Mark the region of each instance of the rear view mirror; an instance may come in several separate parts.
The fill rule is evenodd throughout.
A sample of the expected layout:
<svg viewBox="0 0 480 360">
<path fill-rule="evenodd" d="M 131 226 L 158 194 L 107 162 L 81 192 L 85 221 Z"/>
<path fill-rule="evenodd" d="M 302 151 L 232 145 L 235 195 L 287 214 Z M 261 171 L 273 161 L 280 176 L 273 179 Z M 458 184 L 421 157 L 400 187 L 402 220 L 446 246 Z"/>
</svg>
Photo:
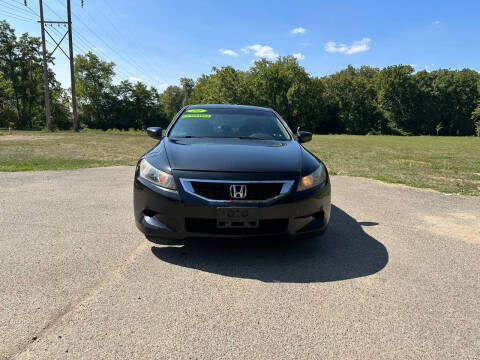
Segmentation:
<svg viewBox="0 0 480 360">
<path fill-rule="evenodd" d="M 155 139 L 160 140 L 163 138 L 162 129 L 163 128 L 157 127 L 148 127 L 147 130 L 147 135 Z"/>
<path fill-rule="evenodd" d="M 299 143 L 305 143 L 312 140 L 312 133 L 304 131 L 297 131 L 297 135 Z"/>
</svg>

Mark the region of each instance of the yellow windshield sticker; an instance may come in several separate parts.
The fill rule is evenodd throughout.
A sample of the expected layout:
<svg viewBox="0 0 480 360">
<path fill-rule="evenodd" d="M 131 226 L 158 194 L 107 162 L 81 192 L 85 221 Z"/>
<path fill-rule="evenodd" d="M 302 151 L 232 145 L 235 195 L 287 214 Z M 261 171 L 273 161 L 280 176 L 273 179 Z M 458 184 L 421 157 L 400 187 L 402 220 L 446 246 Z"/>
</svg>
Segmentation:
<svg viewBox="0 0 480 360">
<path fill-rule="evenodd" d="M 182 115 L 182 118 L 211 118 L 211 114 L 185 114 L 187 115 Z"/>
<path fill-rule="evenodd" d="M 207 111 L 206 109 L 190 109 L 186 111 L 189 113 L 203 113 Z"/>
</svg>

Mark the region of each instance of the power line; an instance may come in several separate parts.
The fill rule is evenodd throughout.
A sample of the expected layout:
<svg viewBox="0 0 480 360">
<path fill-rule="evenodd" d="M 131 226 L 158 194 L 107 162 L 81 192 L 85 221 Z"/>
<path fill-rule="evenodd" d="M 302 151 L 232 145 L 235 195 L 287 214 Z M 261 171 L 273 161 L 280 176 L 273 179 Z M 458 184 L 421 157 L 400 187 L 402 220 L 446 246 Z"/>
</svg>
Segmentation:
<svg viewBox="0 0 480 360">
<path fill-rule="evenodd" d="M 86 44 L 83 39 L 81 39 L 78 33 L 74 31 L 74 33 L 76 37 L 76 45 L 73 47 L 77 47 L 80 51 L 77 51 L 77 53 L 81 53 L 86 54 L 90 52 L 96 55 L 100 58 L 106 57 L 106 55 L 102 53 L 101 53 L 92 45 Z M 121 66 L 118 64 L 116 64 L 115 74 L 119 74 L 125 76 L 123 77 L 127 77 L 131 74 Z M 112 59 L 107 57 L 109 61 L 113 62 L 113 60 Z"/>
<path fill-rule="evenodd" d="M 39 17 L 39 14 L 31 8 L 30 8 L 28 4 L 24 3 L 27 5 L 25 5 L 27 9 L 37 17 Z"/>
<path fill-rule="evenodd" d="M 53 14 L 59 19 L 63 18 L 55 10 L 41 0 L 39 0 L 40 17 L 42 41 L 42 48 L 44 67 L 45 98 L 46 110 L 47 128 L 51 130 L 50 111 L 50 104 L 47 74 L 47 60 L 52 57 L 53 53 L 58 49 L 63 52 L 70 61 L 70 65 L 72 85 L 72 105 L 74 129 L 77 130 L 75 86 L 74 80 L 73 51 L 74 48 L 72 39 L 71 17 L 70 0 L 67 0 L 67 11 L 68 21 L 54 21 L 44 20 L 43 13 L 43 4 Z M 23 4 L 15 0 L 9 0 L 13 3 L 8 3 L 4 0 L 0 0 L 1 11 L 16 19 L 33 23 L 37 23 L 30 13 L 37 17 L 37 12 L 30 8 L 26 2 Z M 82 45 L 75 43 L 75 48 L 79 48 L 82 52 L 86 52 L 90 51 L 95 52 L 96 46 L 92 44 L 85 38 L 76 31 L 75 34 L 79 38 Z M 70 54 L 68 56 L 60 45 L 68 33 Z M 114 50 L 94 33 L 92 29 L 74 14 L 77 19 L 91 32 L 100 40 L 106 44 L 110 49 Z M 128 77 L 130 72 L 128 70 L 124 71 L 122 66 L 117 63 L 117 73 L 123 73 Z M 67 33 L 60 32 L 57 27 L 68 25 L 68 29 Z M 46 44 L 55 48 L 47 55 Z M 45 32 L 51 39 L 45 38 Z M 47 30 L 47 25 L 51 31 Z M 88 49 L 89 45 L 92 48 Z M 84 45 L 87 49 L 83 48 Z"/>
<path fill-rule="evenodd" d="M 43 0 L 39 0 L 39 4 L 42 46 L 43 68 L 44 79 L 45 97 L 46 123 L 48 131 L 53 129 L 50 117 L 51 114 L 50 109 L 49 82 L 48 81 L 48 61 L 58 48 L 69 60 L 70 66 L 71 88 L 71 94 L 73 122 L 73 130 L 78 132 L 78 121 L 76 101 L 76 95 L 74 71 L 73 46 L 72 35 L 71 9 L 70 0 L 66 0 L 67 4 L 67 21 L 61 20 L 55 21 L 45 20 L 43 12 Z M 46 29 L 46 25 L 50 24 L 51 26 L 52 32 L 58 32 L 53 26 L 53 24 L 61 24 L 69 26 L 67 32 L 63 34 L 59 41 Z M 47 41 L 45 33 L 48 35 L 56 46 L 51 52 L 47 54 L 47 49 L 46 45 Z M 60 45 L 68 34 L 69 54 L 67 54 Z M 46 4 L 45 4 L 49 9 L 61 19 L 61 17 Z M 24 2 L 26 6 L 27 4 L 26 0 Z"/>
<path fill-rule="evenodd" d="M 102 10 L 101 8 L 97 6 L 95 2 L 91 2 L 97 11 L 110 25 L 113 29 L 114 33 L 121 36 L 122 40 L 126 37 L 127 37 L 125 33 L 119 29 L 118 28 Z M 134 33 L 129 33 L 130 37 L 135 41 L 129 43 L 136 45 L 140 45 L 141 44 L 139 40 L 132 34 Z M 148 59 L 148 57 L 143 53 L 143 49 L 141 52 L 138 46 L 135 46 L 137 51 L 143 60 Z M 162 74 L 157 72 L 156 70 L 156 75 L 163 81 L 167 83 L 169 82 L 164 78 Z M 151 63 L 147 62 L 147 63 L 153 70 L 154 66 Z M 92 18 L 92 16 L 90 15 L 86 9 L 85 8 L 85 12 Z M 101 24 L 101 22 L 97 22 L 95 23 Z M 148 75 L 151 76 L 151 74 Z"/>
<path fill-rule="evenodd" d="M 77 37 L 77 41 L 79 41 L 82 45 L 86 47 L 88 49 L 83 51 L 84 53 L 91 52 L 102 58 L 104 57 L 108 59 L 109 61 L 114 62 L 119 71 L 116 70 L 116 72 L 125 74 L 123 75 L 127 77 L 131 76 L 131 71 L 125 68 L 122 64 L 116 63 L 115 62 L 112 58 L 105 53 L 100 48 L 93 44 L 86 38 L 77 31 L 74 31 L 75 36 Z"/>
<path fill-rule="evenodd" d="M 97 47 L 96 46 L 90 43 L 90 46 L 88 40 L 86 39 L 80 34 L 75 30 L 73 30 L 73 35 L 74 33 L 77 38 L 77 42 L 79 38 L 81 40 L 84 42 L 84 47 L 86 43 L 86 46 L 87 50 L 83 49 L 82 50 L 81 52 L 86 53 L 90 51 L 94 53 L 101 58 L 102 56 L 97 53 L 97 52 L 93 50 Z M 60 15 L 51 7 L 46 3 L 44 5 L 56 16 L 61 19 L 61 15 Z M 60 36 L 64 36 L 54 27 L 51 28 Z M 125 70 L 121 70 L 118 72 L 123 72 L 125 76 L 129 76 L 128 72 L 125 72 Z M 78 45 L 74 45 L 74 48 L 79 46 Z M 88 49 L 89 45 L 90 47 L 91 45 L 91 49 Z M 62 2 L 59 4 L 63 6 Z M 112 58 L 109 60 L 113 62 Z M 116 65 L 120 67 L 119 63 Z M 75 13 L 73 15 L 76 17 Z"/>
<path fill-rule="evenodd" d="M 61 16 L 52 8 L 46 3 L 44 3 L 44 6 L 48 8 L 53 14 L 59 18 L 62 18 L 62 16 Z"/>
<path fill-rule="evenodd" d="M 147 71 L 140 67 L 138 65 L 135 60 L 131 59 L 127 54 L 123 55 L 123 54 L 118 52 L 116 49 L 111 47 L 105 40 L 98 36 L 96 32 L 87 24 L 80 18 L 74 14 L 72 15 L 94 36 L 105 45 L 105 47 L 114 53 L 122 60 L 133 68 L 138 72 L 149 78 L 152 78 L 152 73 Z M 116 42 L 109 34 L 105 31 L 106 34 L 115 42 Z M 91 18 L 92 18 L 87 12 L 85 13 Z M 101 24 L 97 20 L 96 24 Z M 157 79 L 156 81 L 161 85 Z M 56 1 L 60 3 L 60 0 Z"/>
<path fill-rule="evenodd" d="M 9 11 L 4 9 L 0 9 L 1 12 L 5 15 L 7 15 L 15 19 L 24 21 L 36 23 L 35 19 L 26 17 L 21 14 L 18 14 L 10 12 Z M 0 4 L 1 7 L 3 5 L 1 4 Z"/>
<path fill-rule="evenodd" d="M 15 3 L 23 7 L 25 7 L 25 3 L 22 1 L 13 0 L 9 0 L 10 2 Z"/>
<path fill-rule="evenodd" d="M 85 53 L 91 51 L 101 58 L 105 57 L 116 64 L 116 74 L 122 74 L 128 78 L 133 72 L 106 54 L 103 50 L 92 43 L 77 31 L 73 31 L 78 41 L 74 47 Z M 20 15 L 0 8 L 0 10 L 19 20 L 35 23 L 35 19 L 30 15 L 38 16 L 38 13 L 29 6 L 17 0 L 9 0 L 11 4 L 4 0 L 0 0 L 0 6 L 4 5 L 9 10 L 21 11 Z M 100 38 L 92 28 L 76 15 L 72 14 L 81 24 L 110 50 L 116 54 L 121 60 L 133 68 L 135 72 L 139 72 L 149 78 L 152 78 L 152 73 L 148 72 L 137 64 L 134 59 L 127 54 L 122 55 L 115 49 L 110 46 L 104 39 Z M 122 36 L 119 30 L 111 20 L 97 7 L 100 13 L 114 29 L 112 33 L 102 27 L 102 29 L 114 43 L 117 42 L 112 35 Z M 65 34 L 61 34 L 51 22 L 44 25 L 49 25 L 52 30 L 52 34 L 48 33 L 49 37 L 55 32 L 60 38 Z M 53 8 L 46 3 L 42 4 L 53 14 L 59 18 L 62 18 Z M 46 39 L 49 45 L 55 46 L 57 40 L 53 39 L 54 45 L 50 40 Z M 87 11 L 86 13 L 92 20 L 93 18 Z M 162 75 L 162 80 L 168 83 Z M 141 55 L 144 60 L 148 57 Z M 138 40 L 132 43 L 139 44 Z M 56 0 L 62 5 L 61 0 Z M 148 64 L 153 68 L 152 64 Z M 157 77 L 156 82 L 159 82 Z"/>
<path fill-rule="evenodd" d="M 39 18 L 40 15 L 35 11 L 31 8 L 30 7 L 26 2 L 25 0 L 24 2 L 13 0 L 9 0 L 12 2 L 18 5 L 20 8 L 25 9 L 25 8 L 31 12 L 35 17 L 35 18 Z"/>
<path fill-rule="evenodd" d="M 55 45 L 51 40 L 47 39 L 45 39 L 46 43 L 51 46 L 54 46 Z"/>
<path fill-rule="evenodd" d="M 25 6 L 25 2 L 24 1 L 10 0 L 11 1 L 15 3 L 19 4 L 23 6 Z"/>
<path fill-rule="evenodd" d="M 135 31 L 126 31 L 128 26 L 127 22 L 120 32 L 122 33 L 124 37 L 131 37 L 133 40 L 133 44 L 141 46 L 143 50 L 147 51 L 151 49 L 149 49 L 143 45 L 143 44 L 135 35 Z M 117 16 L 119 19 L 121 16 L 117 10 L 117 6 L 112 4 L 109 0 L 104 0 L 105 3 L 109 3 L 109 5 L 107 4 L 105 5 L 109 8 L 110 12 L 115 13 L 114 16 Z M 115 26 L 110 20 L 104 13 L 102 13 L 104 17 L 106 17 L 109 22 L 115 27 Z M 98 7 L 97 7 L 95 2 L 93 2 L 93 5 L 100 11 L 102 10 Z"/>
<path fill-rule="evenodd" d="M 74 15 L 76 19 L 82 23 L 85 27 L 88 30 L 98 39 L 109 49 L 113 52 L 121 59 L 125 62 L 127 63 L 138 71 L 142 73 L 146 76 L 152 76 L 144 70 L 139 67 L 135 63 L 130 60 L 126 58 L 114 48 L 111 47 L 106 41 L 101 38 L 84 22 L 77 16 Z"/>
<path fill-rule="evenodd" d="M 97 39 L 103 43 L 110 51 L 114 53 L 125 63 L 132 67 L 135 70 L 132 72 L 139 72 L 148 78 L 152 78 L 152 73 L 145 70 L 138 65 L 131 57 L 126 54 L 122 55 L 122 53 L 120 53 L 102 38 L 98 36 L 96 32 L 76 14 L 73 14 L 76 20 L 78 20 L 84 27 L 87 30 Z M 122 68 L 126 74 L 127 77 L 131 75 L 132 71 L 129 70 L 120 63 L 109 56 L 102 50 L 101 55 L 93 50 L 98 47 L 90 43 L 91 49 L 89 50 L 95 53 L 100 57 L 107 57 L 111 61 L 115 63 L 117 67 Z M 117 42 L 104 28 L 102 28 L 104 31 L 114 43 Z M 59 16 L 51 7 L 45 4 L 55 15 Z M 81 36 L 77 29 L 74 33 L 77 37 Z M 63 6 L 61 0 L 57 0 L 58 3 Z M 83 38 L 84 42 L 89 43 L 87 39 Z M 87 12 L 85 13 L 91 18 L 93 17 Z M 161 86 L 161 85 L 157 78 L 155 81 Z M 106 16 L 108 22 L 112 23 Z M 162 77 L 163 81 L 168 82 Z M 148 57 L 143 56 L 144 59 Z M 100 22 L 96 22 L 97 25 Z M 116 34 L 119 34 L 118 30 Z"/>
<path fill-rule="evenodd" d="M 4 0 L 0 0 L 0 6 L 4 6 L 9 10 L 21 11 L 21 14 L 12 13 L 6 10 L 0 9 L 13 18 L 23 21 L 34 23 L 36 22 L 34 18 L 30 17 L 31 14 L 38 16 L 38 13 L 29 6 L 25 6 L 22 2 L 14 0 L 8 0 L 12 3 L 8 3 Z M 77 36 L 84 47 L 79 47 L 77 43 L 74 48 L 80 48 L 81 52 L 86 53 L 90 51 L 101 57 L 106 57 L 111 61 L 115 63 L 115 61 L 100 49 L 101 53 L 100 54 L 97 47 L 79 33 L 78 31 L 74 31 L 76 37 Z M 146 76 L 151 77 L 151 74 L 142 69 L 135 64 L 133 59 L 127 59 L 123 57 L 117 52 L 114 50 L 117 54 L 122 59 Z M 131 74 L 131 71 L 116 61 L 116 73 L 122 74 L 128 78 Z M 74 15 L 85 27 L 99 39 L 106 44 L 105 41 L 97 36 L 93 30 L 84 22 L 75 15 Z M 52 13 L 59 18 L 61 17 L 53 8 L 46 3 L 42 4 Z M 51 24 L 49 24 L 51 29 L 57 33 L 60 37 L 64 36 Z M 114 28 L 115 26 L 102 12 L 102 14 Z M 46 39 L 49 45 L 55 46 L 50 39 Z M 110 33 L 107 35 L 115 42 Z M 107 47 L 112 50 L 112 49 L 107 43 Z M 118 34 L 118 29 L 116 29 Z"/>
<path fill-rule="evenodd" d="M 25 18 L 15 15 L 12 14 L 0 9 L 0 13 L 6 17 L 6 18 L 9 17 L 13 19 L 15 19 L 21 21 L 32 23 L 36 23 L 36 21 L 31 19 Z"/>
<path fill-rule="evenodd" d="M 20 6 L 16 6 L 10 2 L 8 2 L 4 0 L 0 0 L 0 6 L 6 7 L 9 11 L 18 11 L 19 13 L 18 15 L 31 17 L 32 15 L 24 7 L 19 4 L 18 5 Z"/>
<path fill-rule="evenodd" d="M 82 35 L 76 31 L 74 31 L 74 33 L 77 38 L 77 42 L 80 42 L 87 49 L 81 52 L 86 53 L 91 52 L 97 55 L 98 57 L 102 58 L 104 57 L 115 64 L 118 70 L 119 71 L 115 70 L 116 73 L 121 73 L 126 77 L 128 78 L 131 74 L 131 72 L 122 65 L 115 62 L 111 57 L 106 54 L 99 48 L 93 44 L 87 39 Z"/>
<path fill-rule="evenodd" d="M 121 27 L 123 36 L 127 38 L 130 37 L 134 42 L 130 42 L 137 46 L 137 50 L 139 45 L 143 50 L 143 51 L 148 52 L 151 50 L 151 47 L 145 46 L 143 42 L 138 39 L 135 35 L 135 28 L 133 31 L 128 22 Z M 118 7 L 116 3 L 112 4 L 111 0 L 104 0 L 104 2 L 112 14 L 120 19 L 122 15 L 118 11 Z M 166 84 L 175 82 L 177 80 L 173 79 L 167 76 L 168 81 L 166 81 Z M 159 66 L 149 63 L 153 69 L 154 69 L 158 72 Z M 148 59 L 148 56 L 144 56 L 143 59 Z M 161 71 L 159 75 L 162 75 Z M 158 44 L 155 45 L 158 47 Z"/>
<path fill-rule="evenodd" d="M 30 19 L 24 18 L 14 15 L 11 14 L 6 12 L 3 12 L 3 10 L 0 10 L 0 14 L 1 14 L 7 18 L 7 17 L 10 18 L 21 21 L 32 23 L 36 23 L 36 21 Z"/>
</svg>

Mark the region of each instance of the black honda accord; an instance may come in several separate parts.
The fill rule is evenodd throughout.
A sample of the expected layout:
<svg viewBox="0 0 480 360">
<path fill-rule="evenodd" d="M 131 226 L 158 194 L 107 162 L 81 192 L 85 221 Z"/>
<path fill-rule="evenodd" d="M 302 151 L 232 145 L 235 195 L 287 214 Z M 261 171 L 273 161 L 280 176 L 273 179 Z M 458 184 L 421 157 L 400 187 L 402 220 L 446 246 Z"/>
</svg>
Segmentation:
<svg viewBox="0 0 480 360">
<path fill-rule="evenodd" d="M 160 128 L 147 128 L 147 134 L 161 141 L 140 159 L 136 168 L 134 183 L 134 214 L 137 227 L 148 236 L 179 239 L 190 237 L 233 237 L 318 235 L 324 232 L 329 222 L 331 202 L 330 197 L 331 188 L 327 169 L 322 162 L 300 144 L 311 140 L 312 134 L 304 131 L 292 132 L 282 118 L 274 110 L 260 107 L 235 105 L 194 105 L 185 107 L 178 113 L 165 131 Z"/>
</svg>

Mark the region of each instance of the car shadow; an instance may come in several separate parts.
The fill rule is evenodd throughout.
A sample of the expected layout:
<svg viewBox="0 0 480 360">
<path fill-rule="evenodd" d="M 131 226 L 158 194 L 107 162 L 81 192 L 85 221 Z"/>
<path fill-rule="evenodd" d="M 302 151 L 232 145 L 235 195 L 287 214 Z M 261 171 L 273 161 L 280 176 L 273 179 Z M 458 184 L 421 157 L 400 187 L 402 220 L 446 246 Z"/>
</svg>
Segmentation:
<svg viewBox="0 0 480 360">
<path fill-rule="evenodd" d="M 363 231 L 362 226 L 376 226 L 376 222 L 360 223 L 336 206 L 332 205 L 331 220 L 326 233 L 321 237 L 311 239 L 283 240 L 264 239 L 260 240 L 229 240 L 191 239 L 181 241 L 182 246 L 172 246 L 152 247 L 151 251 L 159 259 L 172 264 L 226 276 L 242 278 L 255 279 L 266 282 L 306 283 L 313 282 L 328 282 L 356 278 L 373 274 L 383 269 L 388 262 L 388 253 L 385 246 Z M 149 239 L 154 242 L 165 245 L 172 245 L 176 242 Z"/>
</svg>

